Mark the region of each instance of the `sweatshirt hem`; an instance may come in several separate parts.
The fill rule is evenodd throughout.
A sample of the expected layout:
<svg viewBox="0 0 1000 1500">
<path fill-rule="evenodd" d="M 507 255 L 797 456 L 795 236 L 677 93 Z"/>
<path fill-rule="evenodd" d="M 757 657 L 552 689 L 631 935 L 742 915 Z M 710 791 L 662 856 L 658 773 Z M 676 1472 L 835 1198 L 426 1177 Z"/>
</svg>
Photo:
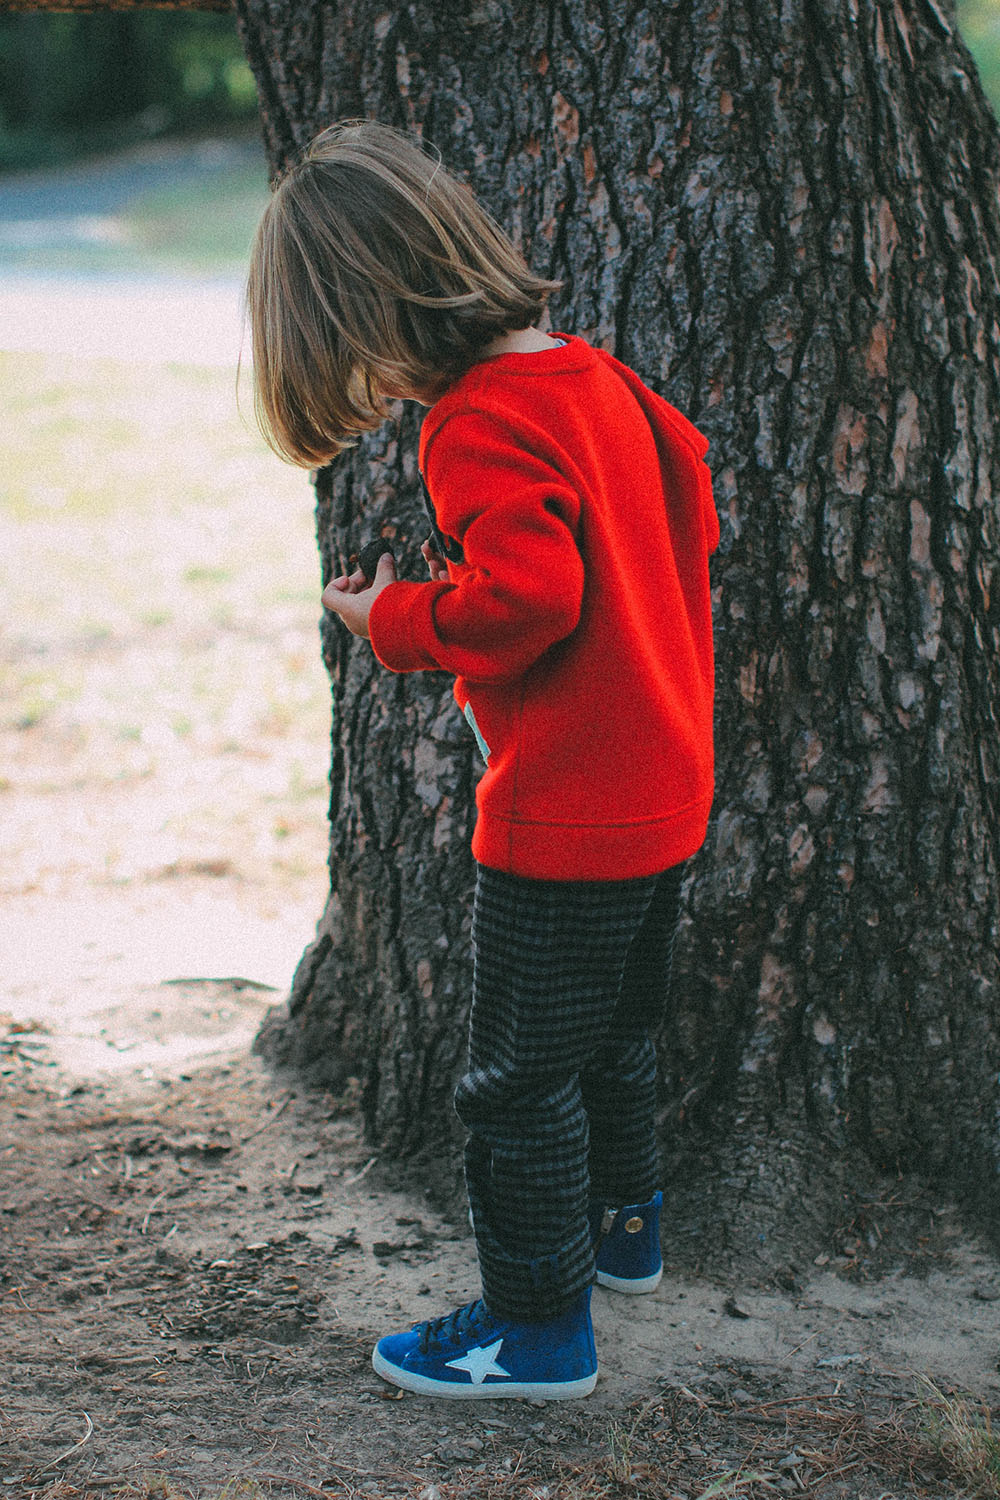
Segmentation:
<svg viewBox="0 0 1000 1500">
<path fill-rule="evenodd" d="M 473 837 L 472 852 L 478 863 L 508 874 L 547 880 L 623 880 L 659 873 L 692 856 L 705 841 L 712 798 L 711 794 L 667 818 L 613 825 L 522 822 L 493 815 L 480 816 Z"/>
</svg>

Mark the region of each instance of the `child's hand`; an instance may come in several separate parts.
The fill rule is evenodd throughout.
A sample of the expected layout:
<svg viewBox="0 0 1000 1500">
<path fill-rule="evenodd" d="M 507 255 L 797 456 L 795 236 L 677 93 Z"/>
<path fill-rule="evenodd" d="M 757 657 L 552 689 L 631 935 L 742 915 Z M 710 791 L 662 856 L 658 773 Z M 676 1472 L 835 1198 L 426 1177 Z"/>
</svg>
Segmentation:
<svg viewBox="0 0 1000 1500">
<path fill-rule="evenodd" d="M 394 558 L 387 552 L 379 560 L 374 580 L 368 585 L 364 573 L 359 569 L 349 576 L 343 575 L 330 581 L 322 593 L 322 603 L 325 608 L 338 615 L 351 633 L 363 638 L 370 638 L 368 622 L 371 609 L 378 595 L 397 579 Z"/>
<path fill-rule="evenodd" d="M 428 538 L 422 545 L 420 550 L 427 563 L 432 581 L 448 581 L 448 573 L 445 559 L 435 550 L 432 539 Z"/>
</svg>

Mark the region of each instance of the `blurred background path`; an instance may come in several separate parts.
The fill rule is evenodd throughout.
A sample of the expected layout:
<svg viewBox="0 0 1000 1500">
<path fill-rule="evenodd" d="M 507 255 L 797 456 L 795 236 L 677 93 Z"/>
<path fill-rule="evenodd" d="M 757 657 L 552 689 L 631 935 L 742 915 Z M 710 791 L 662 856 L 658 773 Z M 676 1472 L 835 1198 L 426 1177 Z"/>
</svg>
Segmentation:
<svg viewBox="0 0 1000 1500">
<path fill-rule="evenodd" d="M 266 198 L 266 170 L 258 142 L 220 139 L 150 144 L 110 157 L 0 179 L 0 349 L 225 367 L 235 365 L 242 345 L 241 288 L 248 240 Z"/>
<path fill-rule="evenodd" d="M 248 1047 L 267 1005 L 281 998 L 322 909 L 325 891 L 329 692 L 318 648 L 319 576 L 309 480 L 268 453 L 255 429 L 246 372 L 237 398 L 242 286 L 250 238 L 267 197 L 266 167 L 254 127 L 173 140 L 149 140 L 70 163 L 0 175 L 0 738 L 0 952 L 0 1073 L 53 1063 L 80 1079 L 136 1070 L 149 1079 Z"/>
</svg>

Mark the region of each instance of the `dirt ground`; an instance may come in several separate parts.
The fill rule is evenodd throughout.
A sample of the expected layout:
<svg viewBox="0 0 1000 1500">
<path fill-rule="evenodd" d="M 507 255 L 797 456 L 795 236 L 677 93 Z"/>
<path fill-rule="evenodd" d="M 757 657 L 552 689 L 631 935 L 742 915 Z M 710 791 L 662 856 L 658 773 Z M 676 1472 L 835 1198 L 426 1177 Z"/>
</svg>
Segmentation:
<svg viewBox="0 0 1000 1500">
<path fill-rule="evenodd" d="M 427 1500 L 566 1500 L 631 1495 L 670 1500 L 801 1495 L 858 1500 L 997 1494 L 996 1472 L 967 1489 L 938 1451 L 943 1424 L 980 1426 L 999 1399 L 1000 1266 L 943 1211 L 929 1214 L 881 1276 L 870 1270 L 880 1215 L 844 1235 L 788 1289 L 690 1279 L 670 1269 L 655 1297 L 627 1299 L 599 1289 L 593 1298 L 602 1375 L 595 1395 L 580 1403 L 439 1403 L 386 1389 L 369 1368 L 371 1344 L 382 1332 L 447 1310 L 477 1293 L 473 1246 L 463 1226 L 444 1222 L 419 1194 L 387 1188 L 379 1158 L 361 1135 L 353 1101 L 297 1091 L 293 1079 L 271 1077 L 251 1053 L 253 1037 L 286 978 L 321 897 L 322 818 L 317 810 L 312 872 L 303 843 L 293 864 L 235 853 L 261 845 L 259 802 L 231 798 L 225 857 L 181 840 L 172 863 L 122 870 L 110 856 L 138 808 L 130 779 L 98 788 L 79 760 L 66 785 L 50 752 L 48 794 L 21 785 L 15 773 L 6 790 L 9 866 L 26 878 L 3 897 L 4 973 L 0 1005 L 0 1348 L 0 1494 L 28 1500 L 393 1496 Z M 189 827 L 191 783 L 144 777 L 145 789 Z M 70 861 L 58 838 L 89 799 L 91 837 Z M 42 725 L 19 731 L 39 775 L 47 763 Z M 296 742 L 278 738 L 266 748 L 272 771 Z M 280 815 L 305 817 L 300 800 Z"/>
<path fill-rule="evenodd" d="M 787 1291 L 667 1277 L 654 1298 L 594 1294 L 602 1379 L 589 1401 L 439 1403 L 387 1389 L 369 1368 L 371 1343 L 382 1332 L 475 1296 L 474 1251 L 462 1228 L 441 1221 L 418 1195 L 387 1190 L 349 1101 L 296 1093 L 250 1056 L 251 1037 L 272 995 L 232 977 L 181 976 L 118 990 L 113 1003 L 61 1028 L 40 990 L 33 1005 L 23 992 L 0 1030 L 6 1110 L 0 1154 L 1 1307 L 4 1366 L 0 1398 L 0 1479 L 9 1496 L 330 1496 L 495 1497 L 806 1495 L 883 1500 L 962 1493 L 928 1436 L 945 1394 L 957 1389 L 996 1404 L 1000 1268 L 950 1223 L 933 1229 L 944 1249 L 919 1272 L 865 1279 L 842 1254 Z M 170 893 L 181 908 L 200 893 L 195 879 Z"/>
<path fill-rule="evenodd" d="M 9 395 L 48 426 L 6 457 L 4 673 L 0 793 L 4 856 L 0 913 L 0 1494 L 19 1500 L 400 1496 L 423 1500 L 590 1500 L 625 1495 L 677 1500 L 805 1495 L 856 1500 L 1000 1494 L 998 1448 L 985 1424 L 1000 1400 L 1000 1265 L 944 1210 L 909 1214 L 910 1238 L 873 1257 L 881 1215 L 846 1230 L 786 1288 L 691 1278 L 670 1267 L 655 1297 L 594 1296 L 601 1375 L 596 1394 L 582 1403 L 440 1402 L 388 1390 L 370 1370 L 371 1343 L 383 1332 L 448 1310 L 477 1291 L 473 1247 L 465 1226 L 443 1222 L 418 1192 L 392 1189 L 348 1099 L 307 1094 L 265 1072 L 250 1048 L 267 1008 L 280 1001 L 324 899 L 327 704 L 316 645 L 315 564 L 307 493 L 289 490 L 276 513 L 259 501 L 273 471 L 224 433 L 230 378 L 147 368 L 138 387 L 108 363 L 95 371 L 24 355 L 0 364 Z M 67 490 L 65 476 L 94 472 L 93 434 L 104 465 L 93 493 Z M 191 470 L 168 503 L 163 494 L 181 453 Z M 113 499 L 117 468 L 128 474 L 121 502 Z"/>
</svg>

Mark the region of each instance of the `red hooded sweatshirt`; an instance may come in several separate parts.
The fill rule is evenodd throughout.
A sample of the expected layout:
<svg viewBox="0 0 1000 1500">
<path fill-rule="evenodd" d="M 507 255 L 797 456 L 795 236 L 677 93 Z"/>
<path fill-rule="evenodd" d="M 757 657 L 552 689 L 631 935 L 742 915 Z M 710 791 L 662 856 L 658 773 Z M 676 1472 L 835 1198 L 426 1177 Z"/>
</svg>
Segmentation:
<svg viewBox="0 0 1000 1500">
<path fill-rule="evenodd" d="M 478 818 L 471 848 L 480 863 L 518 876 L 564 880 L 619 880 L 656 873 L 690 856 L 704 840 L 713 790 L 713 660 L 708 558 L 719 542 L 702 434 L 627 368 L 578 338 L 560 335 L 566 343 L 541 352 L 504 355 L 478 363 L 436 402 L 423 423 L 419 459 L 448 556 L 448 581 L 391 584 L 376 598 L 368 625 L 378 659 L 392 671 L 443 670 L 456 675 L 455 695 L 476 733 L 488 765 L 477 789 Z"/>
</svg>

